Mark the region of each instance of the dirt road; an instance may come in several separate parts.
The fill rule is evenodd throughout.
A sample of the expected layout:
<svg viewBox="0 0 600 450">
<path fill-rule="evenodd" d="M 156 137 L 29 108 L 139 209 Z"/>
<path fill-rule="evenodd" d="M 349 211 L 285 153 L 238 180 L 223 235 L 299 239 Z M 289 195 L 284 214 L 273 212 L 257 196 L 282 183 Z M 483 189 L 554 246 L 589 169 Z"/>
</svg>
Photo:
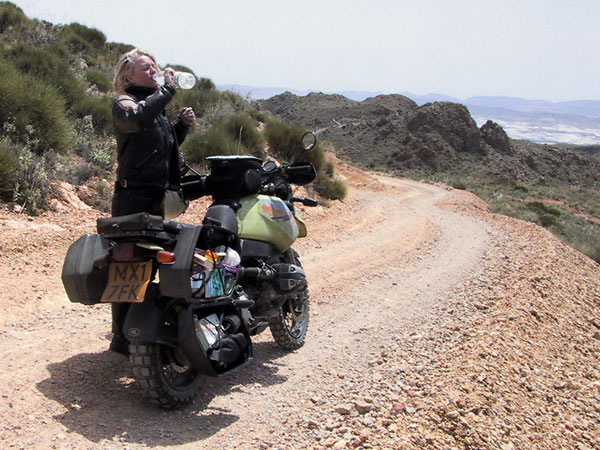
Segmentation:
<svg viewBox="0 0 600 450">
<path fill-rule="evenodd" d="M 108 351 L 109 309 L 105 306 L 89 307 L 68 303 L 60 282 L 60 268 L 68 244 L 85 231 L 93 230 L 97 212 L 55 213 L 30 220 L 4 211 L 0 216 L 0 229 L 6 238 L 0 249 L 2 327 L 0 333 L 0 416 L 0 446 L 20 448 L 214 448 L 267 449 L 328 448 L 464 447 L 472 435 L 450 432 L 443 427 L 451 421 L 432 408 L 440 423 L 428 423 L 426 407 L 436 394 L 430 388 L 455 375 L 440 362 L 465 336 L 457 331 L 476 323 L 490 308 L 477 305 L 491 296 L 464 294 L 492 289 L 481 279 L 508 254 L 497 249 L 504 232 L 483 219 L 483 205 L 470 195 L 436 186 L 388 178 L 353 184 L 347 200 L 329 208 L 307 209 L 304 214 L 311 236 L 296 245 L 308 274 L 312 301 L 309 334 L 305 347 L 290 354 L 278 349 L 267 331 L 255 339 L 254 360 L 240 371 L 217 379 L 206 379 L 205 387 L 191 407 L 177 412 L 160 411 L 146 401 L 132 379 L 127 359 Z M 509 438 L 491 433 L 484 443 L 515 445 Z M 199 207 L 186 213 L 185 221 L 195 221 L 201 212 Z M 430 365 L 441 369 L 441 378 L 428 378 Z"/>
</svg>

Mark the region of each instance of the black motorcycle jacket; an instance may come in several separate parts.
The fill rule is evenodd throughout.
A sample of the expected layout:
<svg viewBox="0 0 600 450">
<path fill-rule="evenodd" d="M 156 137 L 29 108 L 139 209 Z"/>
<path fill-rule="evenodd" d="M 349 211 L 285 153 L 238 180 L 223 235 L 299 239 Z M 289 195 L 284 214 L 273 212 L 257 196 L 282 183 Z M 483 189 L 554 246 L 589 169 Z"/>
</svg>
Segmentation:
<svg viewBox="0 0 600 450">
<path fill-rule="evenodd" d="M 118 165 L 116 189 L 128 188 L 139 189 L 164 190 L 170 185 L 178 185 L 180 180 L 179 157 L 179 144 L 184 140 L 189 128 L 180 119 L 172 127 L 164 110 L 175 94 L 175 88 L 167 83 L 157 90 L 133 85 L 126 89 L 126 94 L 119 95 L 113 102 L 113 120 L 116 137 L 118 154 Z"/>
</svg>

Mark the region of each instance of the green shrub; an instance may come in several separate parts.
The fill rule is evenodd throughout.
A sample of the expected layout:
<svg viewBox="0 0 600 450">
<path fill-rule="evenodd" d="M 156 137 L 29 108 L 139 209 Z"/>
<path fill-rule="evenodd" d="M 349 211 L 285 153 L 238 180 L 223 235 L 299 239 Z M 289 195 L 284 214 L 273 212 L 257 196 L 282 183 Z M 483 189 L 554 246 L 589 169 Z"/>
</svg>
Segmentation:
<svg viewBox="0 0 600 450">
<path fill-rule="evenodd" d="M 74 22 L 70 24 L 62 26 L 60 31 L 66 44 L 72 48 L 79 51 L 89 51 L 102 49 L 106 43 L 106 36 L 99 30 Z"/>
<path fill-rule="evenodd" d="M 214 126 L 203 132 L 195 132 L 188 136 L 182 145 L 181 150 L 189 161 L 193 163 L 203 163 L 204 159 L 209 156 L 222 155 L 238 154 L 238 147 L 229 133 L 219 126 Z"/>
<path fill-rule="evenodd" d="M 217 91 L 220 95 L 223 100 L 231 104 L 236 111 L 241 111 L 246 109 L 248 104 L 246 100 L 238 94 L 234 92 L 230 91 Z"/>
<path fill-rule="evenodd" d="M 558 207 L 552 206 L 547 206 L 544 202 L 539 201 L 526 202 L 526 208 L 541 215 L 544 214 L 552 216 L 559 216 L 563 213 Z"/>
<path fill-rule="evenodd" d="M 344 183 L 340 180 L 335 180 L 330 178 L 326 176 L 319 176 L 315 182 L 314 187 L 317 193 L 324 198 L 331 200 L 342 200 L 346 197 L 347 193 L 347 188 Z"/>
<path fill-rule="evenodd" d="M 291 126 L 283 122 L 276 120 L 272 120 L 267 123 L 265 130 L 266 137 L 270 150 L 274 157 L 287 161 L 291 160 L 303 151 L 302 146 L 301 139 L 306 130 L 302 127 L 296 126 Z"/>
<path fill-rule="evenodd" d="M 205 91 L 215 91 L 216 87 L 214 83 L 211 79 L 202 77 L 200 77 L 197 81 L 196 85 L 200 90 Z"/>
<path fill-rule="evenodd" d="M 36 47 L 25 44 L 17 44 L 1 52 L 9 62 L 10 61 L 22 72 L 35 76 L 46 84 L 54 87 L 64 96 L 67 106 L 71 104 L 81 96 L 85 95 L 83 89 L 77 79 L 66 58 L 60 54 L 61 47 L 55 46 Z"/>
<path fill-rule="evenodd" d="M 116 158 L 116 153 L 113 135 L 98 136 L 94 132 L 93 119 L 90 114 L 82 119 L 74 119 L 75 142 L 74 150 L 66 155 L 58 155 L 56 167 L 56 177 L 75 185 L 80 185 L 87 182 L 92 177 L 114 181 L 115 173 L 113 169 Z"/>
<path fill-rule="evenodd" d="M 15 66 L 5 59 L 0 58 L 0 123 L 14 122 L 14 137 L 23 143 L 32 136 L 36 136 L 36 145 L 31 149 L 37 153 L 42 153 L 53 148 L 57 153 L 65 152 L 72 144 L 72 126 L 65 112 L 65 101 L 54 88 L 47 85 L 34 76 L 19 72 Z"/>
<path fill-rule="evenodd" d="M 325 154 L 325 148 L 318 142 L 314 148 L 308 152 L 304 153 L 301 159 L 312 163 L 315 167 L 318 173 L 324 169 L 327 162 Z"/>
<path fill-rule="evenodd" d="M 195 75 L 194 71 L 188 67 L 184 65 L 178 64 L 165 64 L 164 67 L 169 67 L 173 68 L 176 71 L 191 73 Z"/>
<path fill-rule="evenodd" d="M 204 116 L 214 109 L 222 109 L 223 105 L 227 103 L 227 108 L 230 112 L 243 110 L 233 105 L 227 100 L 228 97 L 215 89 L 214 83 L 208 79 L 200 78 L 192 89 L 184 90 L 180 89 L 169 104 L 168 108 L 171 118 L 180 112 L 181 107 L 192 107 L 198 117 Z M 211 126 L 223 120 L 224 116 L 220 115 L 216 120 L 208 120 Z M 238 104 L 237 99 L 235 104 Z"/>
<path fill-rule="evenodd" d="M 192 107 L 198 117 L 202 117 L 208 126 L 214 125 L 222 122 L 231 114 L 244 111 L 247 107 L 247 103 L 243 98 L 236 94 L 231 92 L 221 92 L 215 89 L 215 85 L 210 79 L 204 78 L 199 78 L 192 89 L 184 90 L 180 89 L 169 104 L 168 109 L 170 117 L 177 115 L 182 107 Z M 174 66 L 184 68 L 186 66 Z"/>
<path fill-rule="evenodd" d="M 539 219 L 540 225 L 544 227 L 545 228 L 551 228 L 549 227 L 554 226 L 558 225 L 558 221 L 556 220 L 556 216 L 554 216 L 550 214 L 542 214 Z"/>
<path fill-rule="evenodd" d="M 245 112 L 258 123 L 267 123 L 270 119 L 269 115 L 265 112 L 256 110 L 257 109 L 250 109 Z"/>
<path fill-rule="evenodd" d="M 131 50 L 136 47 L 129 44 L 120 43 L 114 42 L 110 42 L 106 44 L 106 48 L 108 52 L 114 59 L 114 64 L 122 54 Z"/>
<path fill-rule="evenodd" d="M 600 263 L 600 225 L 586 219 L 574 216 L 568 213 L 564 213 L 561 218 L 561 225 L 557 232 L 558 236 L 567 244 Z"/>
<path fill-rule="evenodd" d="M 324 166 L 323 170 L 326 176 L 333 178 L 335 174 L 335 166 L 332 161 L 327 161 Z"/>
<path fill-rule="evenodd" d="M 12 200 L 14 188 L 14 184 L 17 167 L 17 146 L 11 141 L 9 137 L 5 136 L 0 140 L 0 196 L 5 200 Z"/>
<path fill-rule="evenodd" d="M 548 228 L 552 226 L 556 226 L 558 223 L 557 219 L 555 215 L 548 214 L 544 214 L 540 216 L 539 217 L 539 222 L 543 227 Z"/>
<path fill-rule="evenodd" d="M 99 180 L 95 182 L 91 182 L 88 186 L 95 194 L 94 197 L 85 201 L 91 206 L 98 210 L 106 212 L 110 212 L 111 208 L 113 193 L 113 189 L 108 187 L 107 184 Z"/>
<path fill-rule="evenodd" d="M 546 205 L 543 203 L 539 201 L 530 201 L 532 202 L 527 202 L 526 205 L 527 209 L 528 209 L 534 212 L 546 212 Z"/>
<path fill-rule="evenodd" d="M 91 51 L 92 48 L 86 40 L 81 36 L 76 33 L 72 32 L 65 32 L 63 36 L 63 40 L 66 45 L 71 48 L 77 51 L 87 52 Z"/>
<path fill-rule="evenodd" d="M 25 23 L 29 20 L 23 12 L 22 9 L 13 4 L 9 2 L 0 2 L 0 33 L 2 33 L 7 29 L 12 26 L 19 25 Z"/>
<path fill-rule="evenodd" d="M 41 155 L 36 154 L 26 147 L 17 147 L 17 169 L 15 173 L 12 191 L 12 199 L 15 203 L 19 204 L 28 212 L 32 214 L 38 214 L 47 209 L 47 197 L 50 190 L 50 186 L 56 162 L 55 154 L 50 150 Z"/>
<path fill-rule="evenodd" d="M 557 216 L 561 216 L 562 212 L 558 207 L 554 206 L 547 206 L 546 209 L 547 212 L 552 215 Z"/>
<path fill-rule="evenodd" d="M 291 126 L 283 122 L 275 120 L 267 121 L 265 132 L 270 151 L 276 158 L 286 161 L 294 161 L 302 154 L 301 160 L 311 162 L 319 174 L 326 165 L 325 149 L 320 142 L 309 152 L 304 152 L 302 144 L 302 137 L 306 131 L 303 127 L 295 126 Z"/>
<path fill-rule="evenodd" d="M 506 177 L 499 177 L 491 180 L 490 184 L 503 191 L 507 192 L 512 189 L 516 193 L 520 193 L 525 194 L 531 191 L 528 186 L 521 184 L 517 182 L 513 179 Z M 477 180 L 477 184 L 487 184 L 489 180 L 484 181 L 482 180 Z"/>
<path fill-rule="evenodd" d="M 201 91 L 195 88 L 187 90 L 183 90 L 179 89 L 169 104 L 167 108 L 169 112 L 169 115 L 173 117 L 179 114 L 181 108 L 186 107 L 192 107 L 198 115 L 201 108 L 201 104 L 203 95 Z"/>
<path fill-rule="evenodd" d="M 114 150 L 113 136 L 109 137 L 99 138 L 94 135 L 93 120 L 92 116 L 87 116 L 82 119 L 75 120 L 75 137 L 76 147 L 82 157 L 88 162 L 102 171 L 109 171 L 116 159 L 116 154 Z M 99 172 L 94 175 L 100 175 Z"/>
<path fill-rule="evenodd" d="M 66 105 L 76 117 L 82 118 L 91 114 L 94 118 L 94 126 L 99 131 L 108 131 L 112 130 L 111 103 L 109 98 L 91 95 L 87 94 L 64 57 L 60 56 L 65 48 L 56 45 L 39 48 L 23 44 L 18 44 L 3 52 L 6 58 L 15 64 L 20 71 L 36 77 L 40 83 L 44 83 L 53 87 L 63 96 Z M 110 90 L 111 82 L 107 76 L 101 72 L 88 70 L 85 76 L 97 85 L 100 90 Z"/>
<path fill-rule="evenodd" d="M 229 116 L 245 110 L 244 106 L 236 102 L 232 103 L 228 100 L 228 96 L 216 90 L 200 91 L 198 103 L 194 109 L 199 120 L 199 124 L 204 128 L 220 124 L 227 120 Z"/>
<path fill-rule="evenodd" d="M 83 118 L 91 114 L 94 127 L 97 131 L 112 132 L 112 102 L 110 98 L 106 96 L 101 96 L 87 95 L 87 94 L 80 97 L 76 103 L 72 105 L 72 112 L 75 117 Z"/>
<path fill-rule="evenodd" d="M 86 80 L 91 84 L 97 86 L 98 90 L 104 93 L 111 91 L 112 87 L 112 81 L 105 73 L 95 70 L 87 70 L 85 74 Z"/>
<path fill-rule="evenodd" d="M 225 131 L 233 138 L 237 146 L 243 146 L 248 152 L 257 157 L 264 158 L 264 139 L 260 133 L 256 128 L 256 124 L 250 116 L 244 113 L 238 113 L 229 117 L 225 122 L 223 126 Z"/>
<path fill-rule="evenodd" d="M 467 189 L 467 185 L 464 181 L 460 180 L 456 180 L 451 183 L 451 186 L 455 189 L 461 190 L 465 190 Z"/>
</svg>

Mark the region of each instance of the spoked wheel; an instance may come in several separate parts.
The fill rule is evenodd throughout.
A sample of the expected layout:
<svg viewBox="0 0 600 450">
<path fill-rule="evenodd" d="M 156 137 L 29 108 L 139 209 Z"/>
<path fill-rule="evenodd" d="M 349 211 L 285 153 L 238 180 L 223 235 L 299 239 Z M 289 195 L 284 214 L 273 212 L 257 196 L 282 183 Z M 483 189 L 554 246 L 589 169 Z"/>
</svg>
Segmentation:
<svg viewBox="0 0 600 450">
<path fill-rule="evenodd" d="M 308 328 L 309 316 L 309 297 L 308 288 L 306 285 L 303 290 L 287 296 L 287 300 L 283 304 L 280 309 L 277 316 L 269 320 L 269 327 L 274 338 L 280 347 L 289 350 L 296 350 L 304 345 Z M 285 255 L 285 262 L 297 265 L 302 267 L 297 254 L 292 248 Z"/>
<path fill-rule="evenodd" d="M 304 345 L 308 328 L 309 316 L 309 300 L 308 289 L 305 287 L 302 291 L 294 295 L 290 295 L 279 311 L 278 316 L 269 320 L 269 327 L 274 338 L 280 347 L 289 350 L 296 350 Z"/>
<path fill-rule="evenodd" d="M 186 360 L 179 355 L 175 348 L 161 344 L 131 343 L 130 348 L 130 361 L 133 367 L 133 372 L 136 382 L 146 393 L 153 402 L 166 409 L 174 409 L 183 407 L 191 403 L 200 387 L 202 378 L 190 365 Z"/>
</svg>

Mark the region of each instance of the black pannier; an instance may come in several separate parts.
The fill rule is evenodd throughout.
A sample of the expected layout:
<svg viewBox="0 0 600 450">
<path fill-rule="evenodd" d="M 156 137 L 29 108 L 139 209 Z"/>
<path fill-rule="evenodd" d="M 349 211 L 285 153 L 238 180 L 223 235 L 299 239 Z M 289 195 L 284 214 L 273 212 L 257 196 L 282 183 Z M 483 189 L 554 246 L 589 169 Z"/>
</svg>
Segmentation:
<svg viewBox="0 0 600 450">
<path fill-rule="evenodd" d="M 95 304 L 100 302 L 106 284 L 108 280 L 108 271 L 107 267 L 99 268 L 94 265 L 95 260 L 107 254 L 110 246 L 109 241 L 96 234 L 87 234 L 82 236 L 69 247 L 62 270 L 62 280 L 68 297 L 71 302 L 87 304 Z"/>
</svg>

